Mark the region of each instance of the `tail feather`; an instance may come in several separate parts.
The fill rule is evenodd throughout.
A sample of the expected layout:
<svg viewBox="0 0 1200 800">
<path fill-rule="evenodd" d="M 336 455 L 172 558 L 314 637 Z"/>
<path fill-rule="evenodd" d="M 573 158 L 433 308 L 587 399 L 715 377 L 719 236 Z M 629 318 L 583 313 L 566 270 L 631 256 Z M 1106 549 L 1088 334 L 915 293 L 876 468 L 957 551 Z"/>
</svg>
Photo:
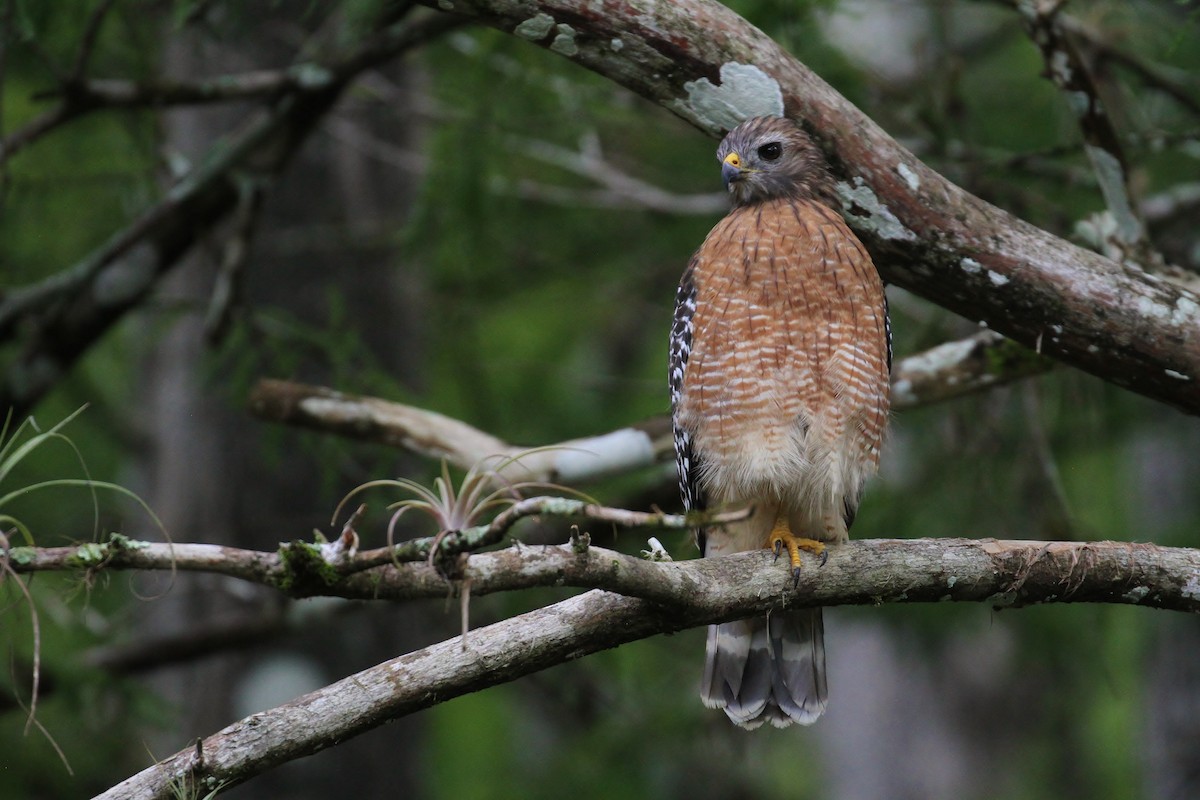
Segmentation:
<svg viewBox="0 0 1200 800">
<path fill-rule="evenodd" d="M 701 690 L 702 701 L 709 707 L 723 708 L 734 723 L 750 730 L 769 722 L 779 728 L 795 723 L 810 725 L 824 712 L 827 701 L 822 615 L 820 608 L 796 611 L 776 612 L 768 617 L 737 621 L 709 627 L 704 675 Z"/>
</svg>

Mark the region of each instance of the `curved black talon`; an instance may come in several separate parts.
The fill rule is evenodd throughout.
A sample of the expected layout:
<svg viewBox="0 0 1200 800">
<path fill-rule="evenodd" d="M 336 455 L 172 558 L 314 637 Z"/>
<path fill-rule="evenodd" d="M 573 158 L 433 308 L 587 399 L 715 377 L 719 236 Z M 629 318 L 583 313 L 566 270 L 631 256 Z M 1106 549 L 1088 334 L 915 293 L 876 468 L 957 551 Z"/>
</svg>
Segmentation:
<svg viewBox="0 0 1200 800">
<path fill-rule="evenodd" d="M 792 572 L 793 580 L 793 588 L 797 588 L 800 579 L 801 573 L 801 568 L 798 566 L 793 568 Z"/>
<path fill-rule="evenodd" d="M 819 566 L 823 566 L 827 563 L 828 557 L 828 549 L 823 549 L 819 557 Z"/>
<path fill-rule="evenodd" d="M 773 547 L 776 563 L 782 552 L 783 548 L 783 543 L 781 539 L 776 539 Z"/>
</svg>

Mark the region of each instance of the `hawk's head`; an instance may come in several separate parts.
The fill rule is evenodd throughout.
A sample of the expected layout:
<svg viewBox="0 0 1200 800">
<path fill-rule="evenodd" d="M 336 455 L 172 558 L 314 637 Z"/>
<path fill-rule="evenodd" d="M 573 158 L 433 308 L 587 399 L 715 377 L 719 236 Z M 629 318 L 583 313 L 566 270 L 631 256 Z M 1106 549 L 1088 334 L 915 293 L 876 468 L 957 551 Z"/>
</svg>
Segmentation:
<svg viewBox="0 0 1200 800">
<path fill-rule="evenodd" d="M 718 148 L 717 157 L 721 163 L 722 177 L 736 207 L 783 197 L 818 199 L 828 194 L 829 177 L 822 153 L 807 135 L 791 120 L 781 117 L 756 117 L 745 121 L 728 133 Z"/>
</svg>

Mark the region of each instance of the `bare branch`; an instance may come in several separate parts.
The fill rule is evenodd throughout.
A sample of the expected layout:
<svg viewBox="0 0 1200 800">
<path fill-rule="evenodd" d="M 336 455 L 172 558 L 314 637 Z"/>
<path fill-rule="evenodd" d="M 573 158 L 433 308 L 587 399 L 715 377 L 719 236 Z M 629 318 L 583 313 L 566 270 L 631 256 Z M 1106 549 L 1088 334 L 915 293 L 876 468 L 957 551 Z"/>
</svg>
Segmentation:
<svg viewBox="0 0 1200 800">
<path fill-rule="evenodd" d="M 1138 77 L 1145 86 L 1166 94 L 1193 114 L 1200 115 L 1200 99 L 1193 95 L 1191 88 L 1197 86 L 1195 75 L 1182 70 L 1176 71 L 1134 54 L 1118 46 L 1108 37 L 1077 18 L 1066 14 L 1059 14 L 1059 25 L 1088 50 L 1098 66 L 1111 62 L 1127 69 Z"/>
<path fill-rule="evenodd" d="M 760 31 L 714 0 L 688 0 L 644 6 L 624 3 L 598 5 L 579 0 L 421 0 L 431 6 L 447 8 L 539 44 L 666 107 L 714 136 L 742 116 L 777 107 L 807 128 L 824 150 L 834 171 L 847 220 L 865 242 L 885 278 L 969 319 L 978 321 L 1030 348 L 1041 341 L 1041 353 L 1193 414 L 1200 413 L 1200 297 L 1168 281 L 1116 263 L 1023 222 L 955 186 L 914 157 L 838 93 Z M 748 97 L 761 102 L 751 108 L 735 104 Z M 731 92 L 727 84 L 741 81 L 740 90 Z"/>
<path fill-rule="evenodd" d="M 1129 185 L 1128 166 L 1118 134 L 1106 110 L 1090 71 L 1071 40 L 1060 18 L 1061 0 L 1018 2 L 1013 1 L 1029 36 L 1039 48 L 1045 64 L 1045 74 L 1062 93 L 1077 120 L 1085 142 L 1084 147 L 1115 225 L 1108 242 L 1114 256 L 1147 268 L 1158 269 L 1163 265 L 1162 257 L 1153 248 Z"/>
<path fill-rule="evenodd" d="M 513 445 L 464 423 L 432 411 L 375 398 L 346 394 L 325 388 L 277 380 L 261 380 L 252 391 L 248 406 L 258 418 L 394 446 L 467 469 L 489 457 L 518 458 L 498 470 L 505 479 L 551 482 L 574 485 L 672 460 L 673 450 L 670 421 L 665 415 L 608 433 L 557 443 L 531 450 Z M 1055 363 L 991 331 L 986 331 L 897 361 L 893 370 L 893 409 L 898 411 L 948 400 L 1048 370 Z"/>
<path fill-rule="evenodd" d="M 247 405 L 259 418 L 334 433 L 345 437 L 382 443 L 450 463 L 464 469 L 494 457 L 518 459 L 511 463 L 497 465 L 501 477 L 511 480 L 529 480 L 572 485 L 650 465 L 664 457 L 672 445 L 669 420 L 659 418 L 605 434 L 567 441 L 533 449 L 517 447 L 460 421 L 439 413 L 379 399 L 346 394 L 325 388 L 274 380 L 262 380 L 257 384 Z"/>
<path fill-rule="evenodd" d="M 598 590 L 474 631 L 466 648 L 459 637 L 382 663 L 283 705 L 241 720 L 128 779 L 98 798 L 169 798 L 172 782 L 192 781 L 193 785 L 236 784 L 286 761 L 308 755 L 406 714 L 561 663 L 638 639 L 783 608 L 890 602 L 976 601 L 1004 607 L 1046 602 L 1113 602 L 1199 612 L 1200 551 L 1143 544 L 957 540 L 859 541 L 832 548 L 826 566 L 804 568 L 798 588 L 791 587 L 790 572 L 764 551 L 688 562 L 652 562 L 597 549 L 581 554 L 569 546 L 505 551 L 471 557 L 468 568 L 473 595 L 506 576 L 510 583 L 531 573 L 566 584 L 604 583 L 647 599 Z M 423 571 L 443 594 L 451 586 L 428 566 L 406 565 L 402 570 Z M 375 576 L 360 574 L 348 580 L 367 582 Z"/>
<path fill-rule="evenodd" d="M 67 83 L 72 83 L 80 79 L 84 74 L 98 38 L 100 30 L 109 12 L 116 0 L 101 0 L 93 10 L 83 32 L 73 65 L 67 79 Z"/>
<path fill-rule="evenodd" d="M 604 159 L 597 138 L 584 141 L 578 152 L 545 141 L 537 140 L 513 139 L 510 146 L 520 154 L 566 170 L 595 182 L 604 188 L 603 192 L 588 194 L 573 192 L 562 187 L 543 186 L 529 182 L 521 182 L 517 188 L 523 195 L 535 199 L 552 199 L 557 202 L 567 199 L 573 201 L 584 200 L 586 204 L 607 207 L 637 207 L 666 213 L 687 214 L 718 214 L 727 211 L 729 203 L 727 194 L 721 192 L 690 195 L 675 194 L 625 173 Z"/>
</svg>

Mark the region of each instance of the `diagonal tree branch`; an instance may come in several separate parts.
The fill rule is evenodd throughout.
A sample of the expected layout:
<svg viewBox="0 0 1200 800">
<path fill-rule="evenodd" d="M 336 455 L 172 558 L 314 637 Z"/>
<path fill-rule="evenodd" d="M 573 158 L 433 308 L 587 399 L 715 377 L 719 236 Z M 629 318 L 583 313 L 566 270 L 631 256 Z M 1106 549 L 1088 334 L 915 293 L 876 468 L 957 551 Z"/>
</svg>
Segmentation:
<svg viewBox="0 0 1200 800">
<path fill-rule="evenodd" d="M 382 663 L 278 707 L 241 720 L 133 776 L 98 798 L 170 798 L 173 783 L 209 787 L 235 785 L 274 766 L 318 751 L 393 719 L 472 692 L 630 641 L 782 608 L 889 602 L 979 601 L 1002 607 L 1044 602 L 1114 602 L 1200 612 L 1200 551 L 1130 543 L 1016 542 L 959 540 L 859 541 L 833 548 L 826 566 L 806 568 L 793 589 L 787 568 L 772 565 L 771 553 L 761 552 L 685 562 L 649 562 L 594 548 L 583 554 L 569 547 L 511 550 L 471 557 L 468 576 L 473 590 L 496 587 L 488 582 L 534 573 L 569 584 L 606 583 L 638 597 L 597 590 L 473 631 L 468 643 L 458 637 Z M 436 587 L 443 594 L 451 585 L 442 577 L 429 577 Z M 416 569 L 435 574 L 432 568 L 410 565 L 399 570 Z M 366 581 L 370 576 L 360 572 L 347 580 Z"/>
<path fill-rule="evenodd" d="M 342 393 L 327 388 L 276 380 L 262 380 L 255 386 L 248 403 L 251 412 L 263 419 L 327 432 L 350 438 L 378 442 L 446 461 L 464 470 L 495 456 L 517 460 L 499 467 L 500 476 L 510 480 L 530 480 L 573 485 L 666 462 L 674 458 L 670 419 L 664 415 L 616 431 L 531 449 L 514 445 L 464 423 L 432 411 L 379 399 Z M 892 372 L 893 409 L 898 411 L 949 400 L 1046 371 L 1055 363 L 989 330 L 897 361 Z"/>
<path fill-rule="evenodd" d="M 1038 229 L 962 190 L 923 164 L 838 93 L 760 31 L 713 0 L 643 3 L 624 0 L 599 5 L 579 0 L 424 0 L 426 4 L 463 14 L 547 48 L 658 103 L 711 134 L 718 135 L 741 118 L 755 113 L 782 112 L 800 122 L 822 146 L 834 171 L 847 220 L 868 246 L 886 279 L 1032 348 L 1040 340 L 1042 353 L 1193 414 L 1200 413 L 1200 297 L 1164 279 L 1120 265 Z"/>
</svg>

